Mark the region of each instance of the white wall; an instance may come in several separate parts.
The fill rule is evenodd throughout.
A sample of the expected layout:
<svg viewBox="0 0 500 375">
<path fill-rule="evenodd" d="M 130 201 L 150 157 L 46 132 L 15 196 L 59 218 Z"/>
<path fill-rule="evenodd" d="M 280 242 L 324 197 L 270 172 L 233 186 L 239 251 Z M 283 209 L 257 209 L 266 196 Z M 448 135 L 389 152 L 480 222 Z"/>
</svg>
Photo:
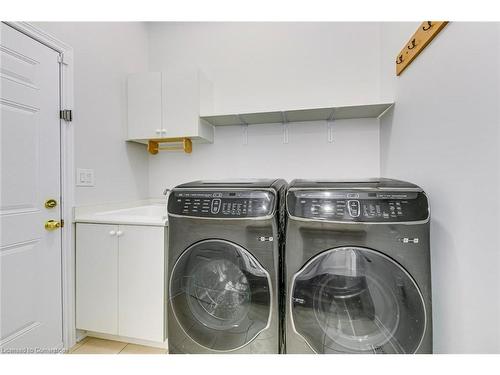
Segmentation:
<svg viewBox="0 0 500 375">
<path fill-rule="evenodd" d="M 173 65 L 190 65 L 201 66 L 215 83 L 215 111 L 220 112 L 241 112 L 294 107 L 371 102 L 379 100 L 379 23 L 308 23 L 276 23 L 254 22 L 246 23 L 165 22 L 150 24 L 150 70 L 164 70 Z"/>
<path fill-rule="evenodd" d="M 148 196 L 148 161 L 144 146 L 124 142 L 126 127 L 126 77 L 129 73 L 147 71 L 148 35 L 145 24 L 136 22 L 126 23 L 63 23 L 43 22 L 36 25 L 72 46 L 74 50 L 75 67 L 74 71 L 75 97 L 74 117 L 75 121 L 75 156 L 77 168 L 91 168 L 95 170 L 95 187 L 76 187 L 76 201 L 78 205 L 143 198 Z"/>
<path fill-rule="evenodd" d="M 200 66 L 214 83 L 215 109 L 217 113 L 245 112 L 306 107 L 371 103 L 380 100 L 380 60 L 379 41 L 380 25 L 376 23 L 151 23 L 149 27 L 150 71 L 160 71 L 179 66 Z M 248 145 L 243 145 L 243 131 L 241 127 L 217 128 L 214 145 L 194 145 L 193 155 L 165 153 L 150 157 L 150 194 L 155 197 L 166 187 L 171 187 L 179 183 L 201 178 L 254 177 L 282 177 L 290 179 L 301 177 L 320 178 L 367 177 L 379 175 L 378 121 L 363 121 L 336 122 L 334 144 L 328 143 L 325 123 L 290 126 L 290 143 L 283 145 L 280 125 L 250 126 Z"/>
<path fill-rule="evenodd" d="M 500 47 L 500 26 L 492 23 L 454 23 L 448 25 L 403 74 L 397 79 L 394 73 L 394 59 L 415 29 L 415 25 L 387 24 L 382 26 L 381 40 L 383 49 L 381 69 L 386 96 L 393 88 L 396 102 L 395 110 L 381 121 L 380 145 L 381 151 L 381 174 L 385 176 L 406 179 L 421 185 L 429 193 L 432 214 L 431 229 L 434 324 L 434 337 L 435 351 L 439 353 L 500 353 L 500 263 L 498 199 L 499 189 L 499 163 Z"/>
<path fill-rule="evenodd" d="M 380 90 L 381 100 L 384 101 L 393 102 L 395 99 L 398 81 L 395 77 L 395 60 L 401 49 L 418 27 L 421 22 L 392 22 L 388 23 L 380 23 L 380 56 L 381 60 L 380 67 Z"/>
<path fill-rule="evenodd" d="M 195 179 L 227 179 L 255 177 L 260 178 L 271 178 L 282 177 L 289 181 L 295 178 L 340 178 L 373 177 L 378 176 L 379 166 L 379 125 L 377 119 L 341 120 L 334 123 L 334 143 L 328 143 L 326 123 L 322 122 L 295 124 L 289 124 L 289 144 L 283 144 L 283 128 L 282 124 L 264 125 L 253 125 L 248 127 L 248 144 L 245 145 L 243 128 L 239 126 L 217 127 L 214 144 L 193 144 L 193 154 L 172 153 L 150 156 L 150 187 L 152 196 L 159 196 L 164 188 L 172 186 Z"/>
</svg>

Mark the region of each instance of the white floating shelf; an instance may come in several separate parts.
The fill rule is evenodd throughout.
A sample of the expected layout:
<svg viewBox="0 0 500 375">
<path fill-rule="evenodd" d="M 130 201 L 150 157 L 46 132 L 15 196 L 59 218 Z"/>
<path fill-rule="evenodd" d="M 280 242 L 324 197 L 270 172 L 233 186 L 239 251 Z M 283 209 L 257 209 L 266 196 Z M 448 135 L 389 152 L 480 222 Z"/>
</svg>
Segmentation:
<svg viewBox="0 0 500 375">
<path fill-rule="evenodd" d="M 381 103 L 377 104 L 318 108 L 265 112 L 248 113 L 240 114 L 231 114 L 207 116 L 201 116 L 199 117 L 214 126 L 247 125 L 274 123 L 317 121 L 363 118 L 378 118 L 384 114 L 394 103 Z"/>
</svg>

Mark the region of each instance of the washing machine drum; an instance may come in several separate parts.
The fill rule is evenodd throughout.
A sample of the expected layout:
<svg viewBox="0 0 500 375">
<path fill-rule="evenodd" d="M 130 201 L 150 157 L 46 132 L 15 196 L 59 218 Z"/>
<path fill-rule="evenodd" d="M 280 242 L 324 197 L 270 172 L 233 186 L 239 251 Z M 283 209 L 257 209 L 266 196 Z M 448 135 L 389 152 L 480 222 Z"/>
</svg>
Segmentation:
<svg viewBox="0 0 500 375">
<path fill-rule="evenodd" d="M 426 321 L 425 304 L 417 285 L 403 267 L 390 258 L 374 250 L 358 247 L 343 247 L 329 250 L 320 254 L 307 263 L 293 278 L 291 299 L 292 321 L 295 331 L 303 337 L 316 353 L 414 353 L 418 348 L 424 336 Z"/>
<path fill-rule="evenodd" d="M 175 317 L 187 335 L 201 346 L 218 351 L 228 351 L 240 348 L 246 345 L 268 326 L 271 312 L 271 291 L 269 274 L 247 250 L 231 242 L 220 240 L 208 240 L 197 243 L 184 251 L 173 268 L 170 281 L 170 301 Z"/>
</svg>

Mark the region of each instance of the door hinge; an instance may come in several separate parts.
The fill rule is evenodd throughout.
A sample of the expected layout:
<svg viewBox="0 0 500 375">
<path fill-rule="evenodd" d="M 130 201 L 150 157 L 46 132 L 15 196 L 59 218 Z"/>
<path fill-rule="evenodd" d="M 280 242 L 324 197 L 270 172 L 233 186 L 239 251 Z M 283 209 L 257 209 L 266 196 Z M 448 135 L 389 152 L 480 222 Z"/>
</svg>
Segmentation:
<svg viewBox="0 0 500 375">
<path fill-rule="evenodd" d="M 71 122 L 72 120 L 72 110 L 67 110 L 61 110 L 60 113 L 60 119 L 64 120 L 68 122 Z"/>
</svg>

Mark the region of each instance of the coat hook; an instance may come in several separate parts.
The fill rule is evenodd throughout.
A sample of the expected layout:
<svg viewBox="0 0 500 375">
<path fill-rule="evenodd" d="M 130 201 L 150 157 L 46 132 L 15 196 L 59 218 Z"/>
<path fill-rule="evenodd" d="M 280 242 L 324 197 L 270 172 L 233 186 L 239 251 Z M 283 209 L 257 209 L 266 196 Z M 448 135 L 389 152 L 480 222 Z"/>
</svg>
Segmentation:
<svg viewBox="0 0 500 375">
<path fill-rule="evenodd" d="M 411 47 L 410 45 L 406 47 L 410 50 L 416 47 L 416 41 L 414 37 L 411 42 Z"/>
<path fill-rule="evenodd" d="M 396 64 L 401 64 L 403 61 L 403 57 L 401 54 L 396 61 Z"/>
<path fill-rule="evenodd" d="M 426 29 L 426 26 L 424 26 L 421 28 L 425 31 L 429 30 L 433 25 L 431 21 L 427 21 L 427 23 L 428 27 Z"/>
</svg>

